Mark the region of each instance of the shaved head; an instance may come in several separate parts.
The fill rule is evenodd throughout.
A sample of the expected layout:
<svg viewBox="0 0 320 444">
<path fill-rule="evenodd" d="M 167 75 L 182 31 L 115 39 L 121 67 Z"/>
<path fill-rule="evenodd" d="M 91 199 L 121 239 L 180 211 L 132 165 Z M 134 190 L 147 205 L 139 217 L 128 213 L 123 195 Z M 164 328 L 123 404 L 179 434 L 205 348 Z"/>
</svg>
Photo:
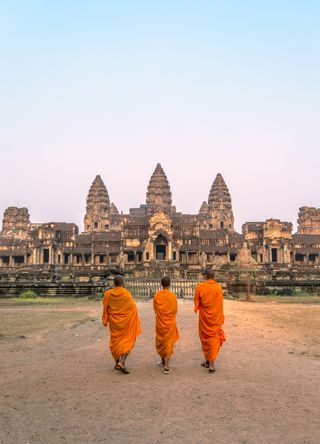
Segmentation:
<svg viewBox="0 0 320 444">
<path fill-rule="evenodd" d="M 213 279 L 215 278 L 215 274 L 213 270 L 214 269 L 207 269 L 205 272 L 206 279 Z"/>
<path fill-rule="evenodd" d="M 168 276 L 164 276 L 161 280 L 161 283 L 164 288 L 166 288 L 170 287 L 171 282 L 169 277 Z"/>
<path fill-rule="evenodd" d="M 115 287 L 123 287 L 124 285 L 124 281 L 122 276 L 118 275 L 114 277 L 114 283 Z"/>
</svg>

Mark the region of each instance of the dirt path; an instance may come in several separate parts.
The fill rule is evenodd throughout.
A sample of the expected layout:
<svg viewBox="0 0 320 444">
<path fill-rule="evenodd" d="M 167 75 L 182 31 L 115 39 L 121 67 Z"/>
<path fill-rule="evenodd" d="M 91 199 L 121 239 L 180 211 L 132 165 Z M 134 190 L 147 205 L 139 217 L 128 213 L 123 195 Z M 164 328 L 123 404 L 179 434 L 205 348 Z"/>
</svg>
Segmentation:
<svg viewBox="0 0 320 444">
<path fill-rule="evenodd" d="M 100 324 L 100 305 L 92 302 L 87 304 L 87 313 L 82 313 L 86 322 L 67 323 L 67 328 L 47 332 L 41 340 L 28 337 L 19 349 L 11 348 L 5 340 L 0 342 L 0 440 L 1 444 L 66 443 L 289 443 L 320 443 L 319 411 L 320 401 L 320 306 L 269 304 L 254 304 L 232 301 L 225 301 L 227 341 L 216 364 L 217 372 L 212 376 L 199 366 L 202 357 L 197 332 L 197 317 L 193 314 L 191 302 L 181 302 L 178 320 L 181 339 L 176 347 L 172 375 L 163 375 L 155 365 L 157 359 L 154 349 L 154 322 L 151 302 L 138 302 L 143 331 L 128 362 L 132 374 L 124 376 L 113 370 L 111 357 L 107 348 L 105 333 Z M 90 316 L 99 319 L 96 323 L 88 320 Z"/>
</svg>

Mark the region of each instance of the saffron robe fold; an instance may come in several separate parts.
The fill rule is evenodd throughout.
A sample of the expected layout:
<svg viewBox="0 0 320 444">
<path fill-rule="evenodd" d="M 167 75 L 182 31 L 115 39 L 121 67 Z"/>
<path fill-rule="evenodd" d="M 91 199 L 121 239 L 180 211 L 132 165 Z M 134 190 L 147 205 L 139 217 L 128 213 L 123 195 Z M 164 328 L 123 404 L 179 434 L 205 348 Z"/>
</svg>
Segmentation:
<svg viewBox="0 0 320 444">
<path fill-rule="evenodd" d="M 157 351 L 161 358 L 170 358 L 173 353 L 173 349 L 175 342 L 179 339 L 179 335 L 176 322 L 176 316 L 178 309 L 177 298 L 175 294 L 166 289 L 155 294 L 153 304 L 156 316 L 156 338 L 155 342 Z"/>
<path fill-rule="evenodd" d="M 213 279 L 208 280 L 199 284 L 196 290 L 194 301 L 194 310 L 197 314 L 199 310 L 199 334 L 205 359 L 208 361 L 213 361 L 215 360 L 222 345 L 225 340 L 224 332 L 221 327 L 224 323 L 223 306 L 223 294 L 221 286 Z"/>
<path fill-rule="evenodd" d="M 103 300 L 103 309 L 102 322 L 105 327 L 109 322 L 110 336 L 110 350 L 115 360 L 117 360 L 123 354 L 129 353 L 134 346 L 137 337 L 140 335 L 141 331 L 140 322 L 136 305 L 130 292 L 122 287 L 116 287 L 105 292 Z"/>
</svg>

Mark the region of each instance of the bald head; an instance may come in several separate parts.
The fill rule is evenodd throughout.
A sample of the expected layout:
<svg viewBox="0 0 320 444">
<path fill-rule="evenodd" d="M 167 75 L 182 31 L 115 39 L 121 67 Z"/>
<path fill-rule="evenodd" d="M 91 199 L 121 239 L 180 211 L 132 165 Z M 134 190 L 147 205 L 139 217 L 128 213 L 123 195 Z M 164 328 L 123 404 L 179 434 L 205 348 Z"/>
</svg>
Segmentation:
<svg viewBox="0 0 320 444">
<path fill-rule="evenodd" d="M 114 286 L 117 287 L 123 287 L 124 285 L 124 281 L 122 276 L 118 275 L 116 277 L 115 275 L 114 282 Z"/>
<path fill-rule="evenodd" d="M 208 269 L 205 271 L 205 275 L 207 280 L 212 279 L 216 278 L 215 277 L 215 274 L 213 270 L 212 269 Z"/>
<path fill-rule="evenodd" d="M 165 288 L 169 288 L 171 283 L 170 278 L 168 276 L 164 276 L 161 280 L 162 287 Z"/>
</svg>

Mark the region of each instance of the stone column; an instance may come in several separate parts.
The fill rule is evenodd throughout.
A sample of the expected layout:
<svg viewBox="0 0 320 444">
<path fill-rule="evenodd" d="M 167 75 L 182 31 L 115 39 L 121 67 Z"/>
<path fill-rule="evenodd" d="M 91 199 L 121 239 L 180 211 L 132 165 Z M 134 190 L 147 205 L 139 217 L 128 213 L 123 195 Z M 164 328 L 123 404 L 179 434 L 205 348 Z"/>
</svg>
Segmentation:
<svg viewBox="0 0 320 444">
<path fill-rule="evenodd" d="M 172 241 L 168 241 L 168 247 L 167 258 L 166 260 L 172 261 Z"/>
</svg>

